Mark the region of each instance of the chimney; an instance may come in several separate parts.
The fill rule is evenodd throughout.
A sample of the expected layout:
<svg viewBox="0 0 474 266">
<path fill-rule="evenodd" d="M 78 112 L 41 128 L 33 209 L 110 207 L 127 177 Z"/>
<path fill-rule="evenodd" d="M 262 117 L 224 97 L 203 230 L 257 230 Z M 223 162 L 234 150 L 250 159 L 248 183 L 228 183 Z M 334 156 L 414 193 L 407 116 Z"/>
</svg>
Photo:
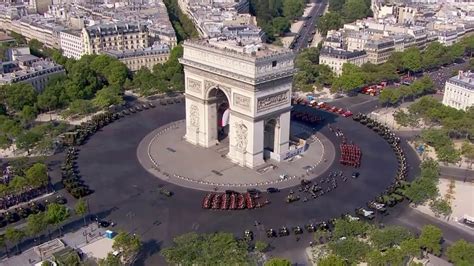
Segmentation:
<svg viewBox="0 0 474 266">
<path fill-rule="evenodd" d="M 461 79 L 463 75 L 463 71 L 461 70 L 459 70 L 458 75 L 458 79 Z"/>
</svg>

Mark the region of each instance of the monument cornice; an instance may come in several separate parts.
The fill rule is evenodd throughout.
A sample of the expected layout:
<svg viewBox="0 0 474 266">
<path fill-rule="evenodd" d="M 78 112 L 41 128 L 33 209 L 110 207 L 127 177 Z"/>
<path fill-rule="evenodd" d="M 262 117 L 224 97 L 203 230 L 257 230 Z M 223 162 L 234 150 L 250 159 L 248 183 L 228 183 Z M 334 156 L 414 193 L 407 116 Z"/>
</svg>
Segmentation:
<svg viewBox="0 0 474 266">
<path fill-rule="evenodd" d="M 214 74 L 249 84 L 253 86 L 263 83 L 284 78 L 291 77 L 296 73 L 295 69 L 290 69 L 273 73 L 263 76 L 255 78 L 251 78 L 246 76 L 219 69 L 203 64 L 182 58 L 178 61 L 185 66 L 193 68 L 199 69 L 206 72 L 210 72 Z"/>
</svg>

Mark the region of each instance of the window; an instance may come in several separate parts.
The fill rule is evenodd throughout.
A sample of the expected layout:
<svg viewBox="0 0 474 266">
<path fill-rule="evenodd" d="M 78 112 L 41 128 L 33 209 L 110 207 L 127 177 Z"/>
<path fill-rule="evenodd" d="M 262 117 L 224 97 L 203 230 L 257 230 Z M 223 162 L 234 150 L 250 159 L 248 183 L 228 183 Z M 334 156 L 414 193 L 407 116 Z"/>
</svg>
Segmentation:
<svg viewBox="0 0 474 266">
<path fill-rule="evenodd" d="M 272 67 L 276 67 L 277 65 L 277 61 L 272 61 Z"/>
</svg>

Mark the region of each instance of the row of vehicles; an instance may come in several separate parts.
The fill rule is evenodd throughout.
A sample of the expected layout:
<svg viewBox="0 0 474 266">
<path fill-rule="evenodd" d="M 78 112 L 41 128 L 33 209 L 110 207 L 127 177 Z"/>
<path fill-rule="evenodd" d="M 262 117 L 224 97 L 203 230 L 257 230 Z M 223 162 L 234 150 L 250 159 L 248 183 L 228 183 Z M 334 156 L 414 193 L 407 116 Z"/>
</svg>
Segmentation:
<svg viewBox="0 0 474 266">
<path fill-rule="evenodd" d="M 325 102 L 317 102 L 319 101 L 313 99 L 311 100 L 302 97 L 292 98 L 292 104 L 297 105 L 304 105 L 312 107 L 316 109 L 326 110 L 326 111 L 343 116 L 344 117 L 350 117 L 354 114 L 351 111 L 331 105 Z"/>
<path fill-rule="evenodd" d="M 403 192 L 407 185 L 405 180 L 408 173 L 408 168 L 405 155 L 400 145 L 400 138 L 395 135 L 388 127 L 369 117 L 363 114 L 358 114 L 353 117 L 353 119 L 370 128 L 384 138 L 391 146 L 397 158 L 398 164 L 398 170 L 391 185 L 387 187 L 384 193 L 379 196 L 373 201 L 367 203 L 368 207 L 373 210 L 385 213 L 386 209 L 385 205 L 391 207 L 404 200 L 404 192 Z"/>
<path fill-rule="evenodd" d="M 259 195 L 247 192 L 242 194 L 234 191 L 227 191 L 224 193 L 209 193 L 204 196 L 202 203 L 202 208 L 206 209 L 223 210 L 237 210 L 258 208 L 270 202 L 266 201 L 262 204 L 255 199 L 259 198 Z"/>
</svg>

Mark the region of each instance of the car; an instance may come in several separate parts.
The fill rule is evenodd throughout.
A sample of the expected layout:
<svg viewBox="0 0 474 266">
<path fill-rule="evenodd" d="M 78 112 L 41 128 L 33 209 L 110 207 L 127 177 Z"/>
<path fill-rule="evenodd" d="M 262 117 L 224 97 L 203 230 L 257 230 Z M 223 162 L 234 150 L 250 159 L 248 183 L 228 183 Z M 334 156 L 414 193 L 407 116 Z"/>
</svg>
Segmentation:
<svg viewBox="0 0 474 266">
<path fill-rule="evenodd" d="M 276 237 L 277 235 L 276 231 L 273 229 L 268 229 L 266 232 L 267 237 L 269 238 Z"/>
<path fill-rule="evenodd" d="M 174 193 L 170 191 L 163 188 L 161 188 L 159 192 L 159 193 L 168 197 L 171 197 L 173 194 Z"/>
<path fill-rule="evenodd" d="M 278 234 L 280 237 L 284 236 L 288 236 L 290 233 L 287 227 L 284 226 L 280 228 Z"/>
<path fill-rule="evenodd" d="M 287 196 L 286 201 L 287 203 L 291 203 L 299 200 L 301 198 L 298 196 L 293 195 L 295 194 L 291 194 Z"/>
<path fill-rule="evenodd" d="M 280 191 L 278 188 L 270 187 L 271 188 L 267 188 L 267 192 L 270 193 L 276 193 Z"/>
<path fill-rule="evenodd" d="M 261 192 L 259 190 L 254 188 L 249 188 L 251 189 L 247 189 L 247 191 L 248 193 L 253 195 L 258 194 Z"/>
<path fill-rule="evenodd" d="M 245 230 L 244 235 L 244 239 L 248 242 L 252 241 L 254 237 L 254 235 L 252 231 L 250 230 Z"/>
<path fill-rule="evenodd" d="M 370 211 L 363 208 L 357 208 L 355 211 L 357 215 L 358 215 L 366 219 L 371 220 L 375 218 L 374 211 Z"/>
<path fill-rule="evenodd" d="M 98 222 L 98 226 L 104 228 L 106 228 L 110 226 L 110 222 L 103 220 L 99 221 Z"/>
<path fill-rule="evenodd" d="M 337 113 L 341 114 L 341 115 L 345 113 L 345 110 L 343 108 L 339 108 L 337 111 Z"/>
<path fill-rule="evenodd" d="M 316 227 L 312 224 L 309 224 L 305 226 L 306 230 L 311 233 L 311 232 L 315 232 L 316 231 Z"/>
<path fill-rule="evenodd" d="M 367 203 L 368 208 L 375 210 L 376 210 L 382 213 L 386 211 L 385 205 L 382 203 L 378 203 L 374 201 L 371 201 Z"/>
<path fill-rule="evenodd" d="M 284 180 L 289 178 L 289 175 L 285 174 L 282 174 L 278 177 L 283 180 Z"/>
<path fill-rule="evenodd" d="M 66 198 L 65 198 L 61 196 L 57 196 L 55 200 L 55 203 L 62 205 L 66 204 L 67 202 Z"/>
<path fill-rule="evenodd" d="M 354 179 L 359 177 L 360 173 L 359 175 L 359 172 L 353 172 L 352 174 L 352 178 L 354 178 Z"/>
<path fill-rule="evenodd" d="M 350 111 L 347 111 L 343 113 L 342 116 L 345 117 L 349 117 L 353 115 L 354 114 Z"/>
<path fill-rule="evenodd" d="M 329 111 L 336 113 L 338 109 L 338 108 L 334 106 L 330 108 Z"/>
<path fill-rule="evenodd" d="M 292 229 L 295 235 L 302 234 L 303 234 L 303 229 L 299 226 L 295 226 L 297 227 L 293 227 Z"/>
<path fill-rule="evenodd" d="M 145 104 L 143 104 L 142 107 L 144 109 L 149 109 L 150 108 L 149 105 Z"/>
</svg>

